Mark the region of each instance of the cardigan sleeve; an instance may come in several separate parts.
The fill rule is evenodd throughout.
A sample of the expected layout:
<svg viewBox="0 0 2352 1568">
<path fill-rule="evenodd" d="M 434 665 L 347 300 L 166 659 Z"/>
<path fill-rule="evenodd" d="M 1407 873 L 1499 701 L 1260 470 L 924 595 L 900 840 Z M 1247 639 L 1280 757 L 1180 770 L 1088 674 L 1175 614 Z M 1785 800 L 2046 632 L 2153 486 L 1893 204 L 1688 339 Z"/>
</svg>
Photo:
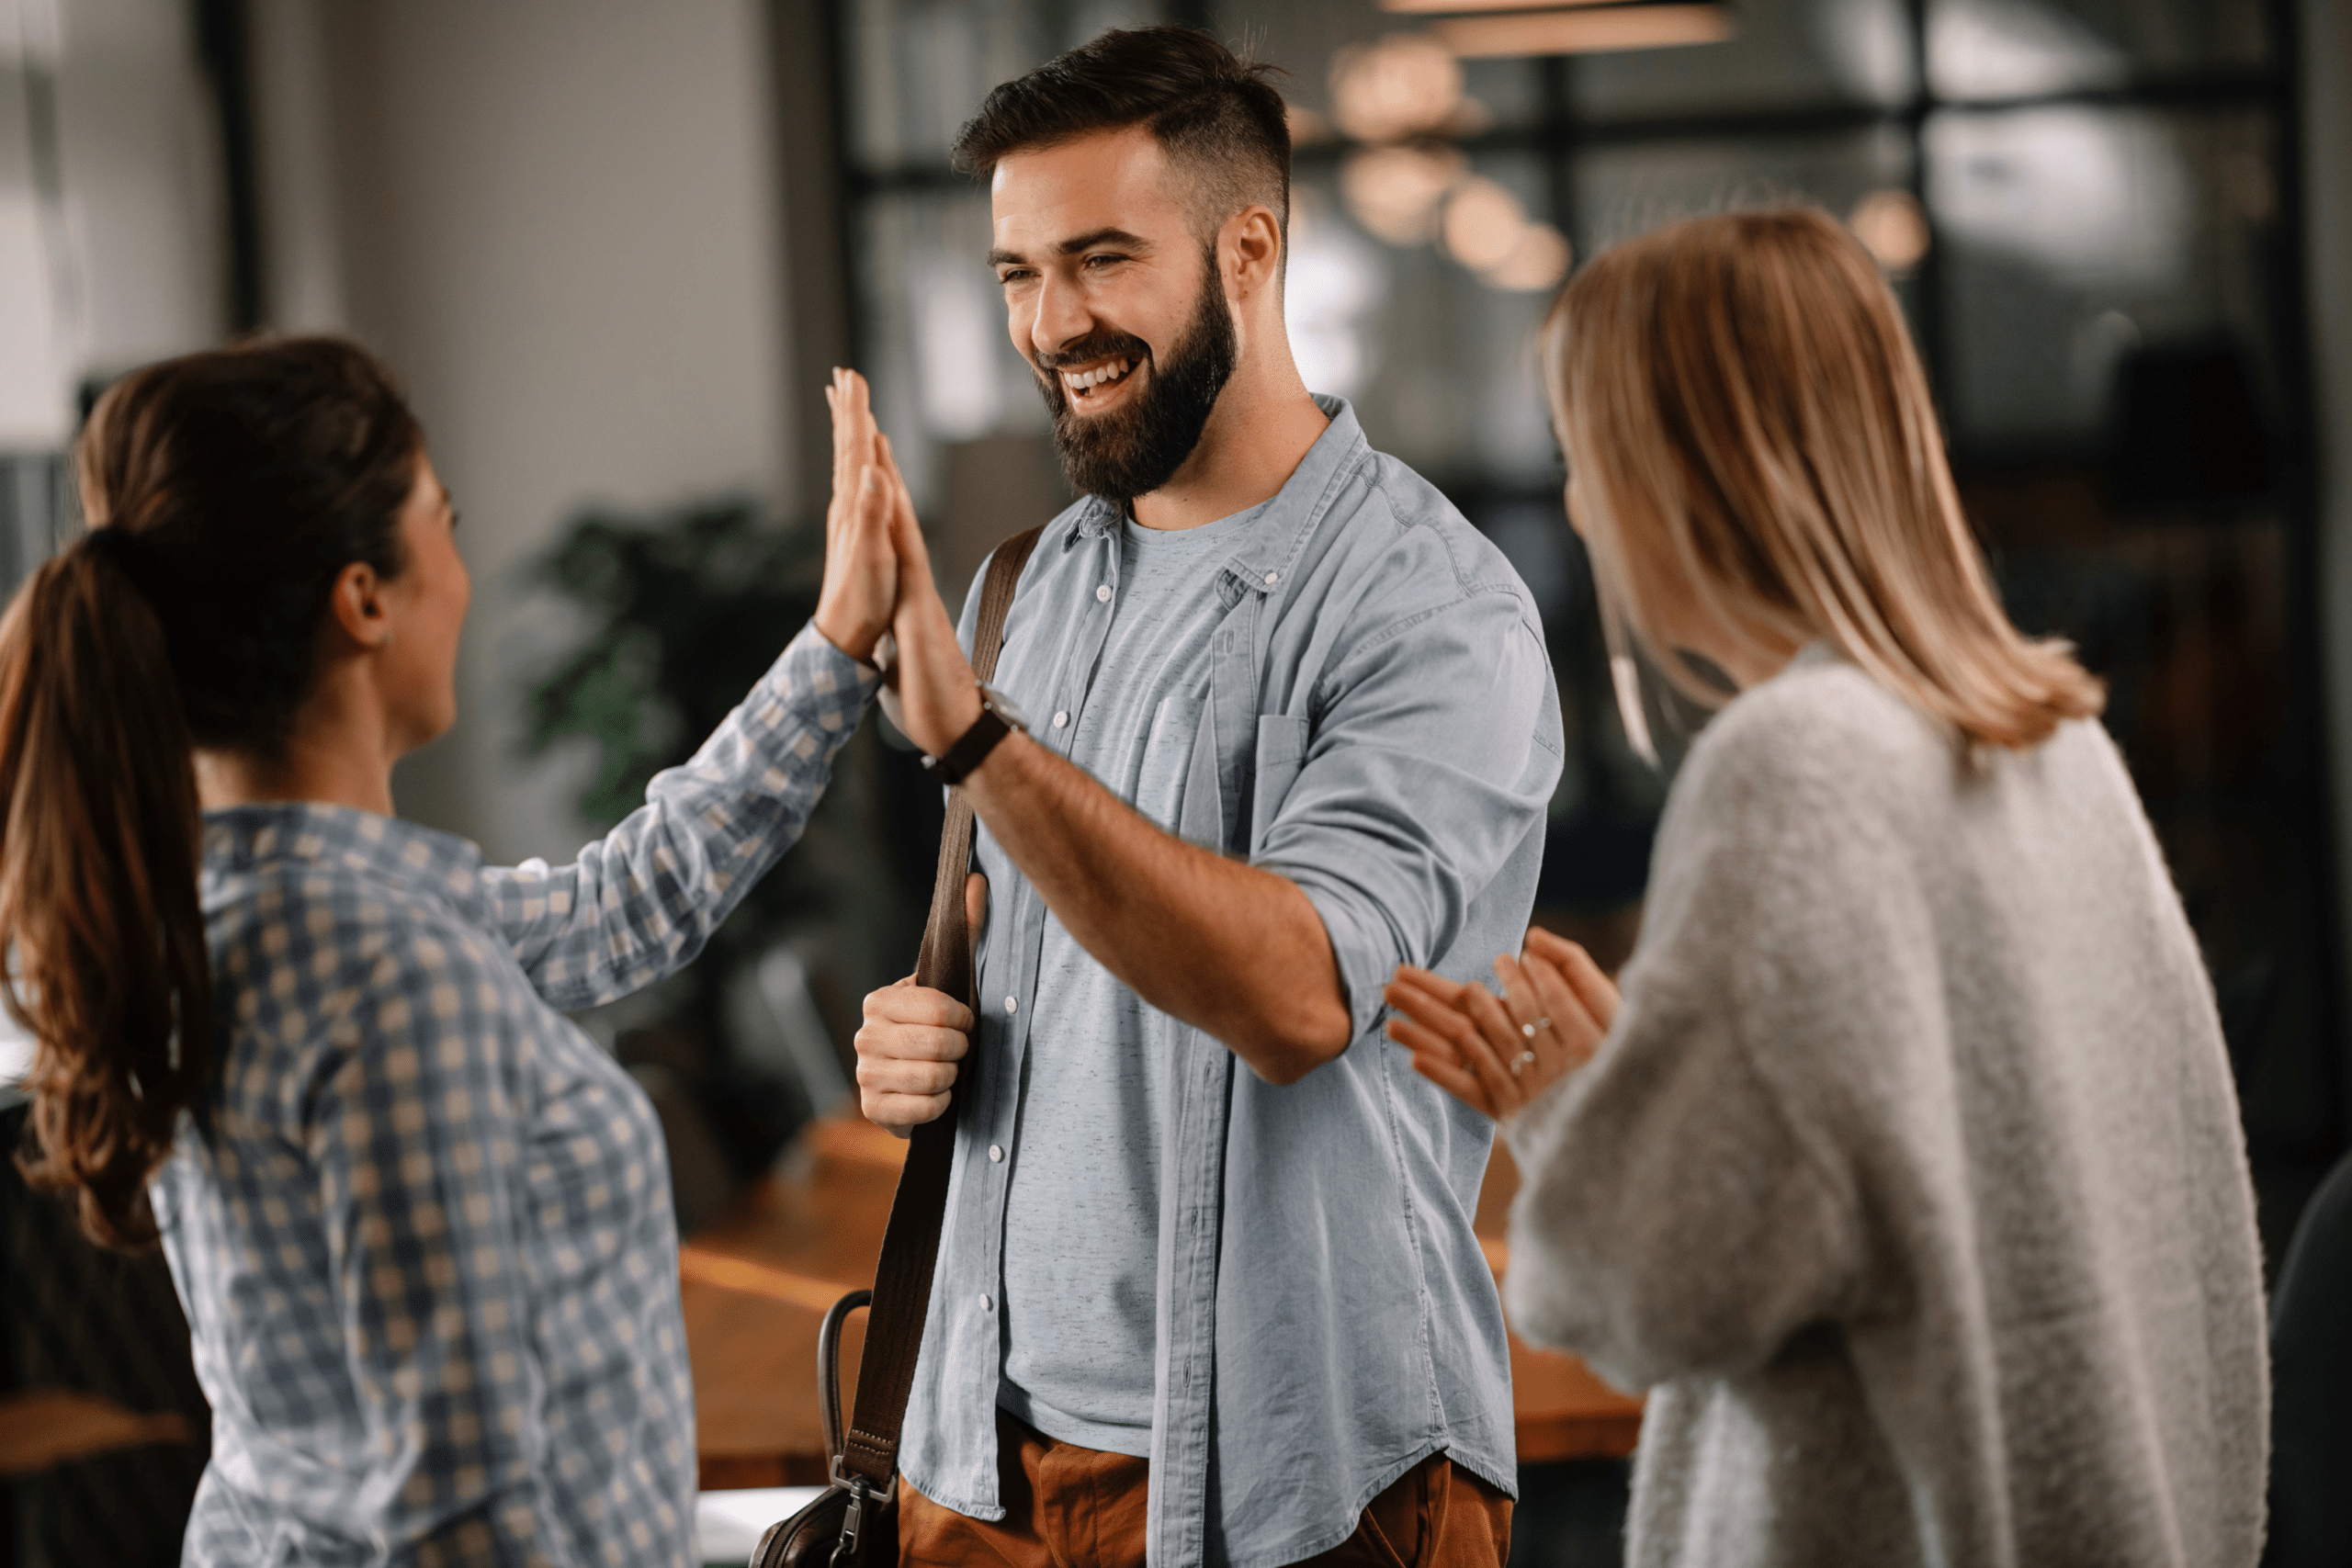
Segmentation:
<svg viewBox="0 0 2352 1568">
<path fill-rule="evenodd" d="M 1872 1041 L 1916 1024 L 1905 956 L 1920 939 L 1898 879 L 1886 875 L 1885 823 L 1817 747 L 1751 721 L 1706 736 L 1688 765 L 1661 835 L 1642 946 L 1624 974 L 1620 1016 L 1595 1060 L 1521 1112 L 1508 1131 L 1524 1179 L 1512 1215 L 1506 1302 L 1516 1327 L 1529 1341 L 1576 1350 L 1612 1382 L 1631 1389 L 1699 1376 L 1736 1376 L 1762 1366 L 1800 1329 L 1850 1306 L 1868 1270 L 1850 1127 L 1852 1102 L 1836 1086 Z"/>
</svg>

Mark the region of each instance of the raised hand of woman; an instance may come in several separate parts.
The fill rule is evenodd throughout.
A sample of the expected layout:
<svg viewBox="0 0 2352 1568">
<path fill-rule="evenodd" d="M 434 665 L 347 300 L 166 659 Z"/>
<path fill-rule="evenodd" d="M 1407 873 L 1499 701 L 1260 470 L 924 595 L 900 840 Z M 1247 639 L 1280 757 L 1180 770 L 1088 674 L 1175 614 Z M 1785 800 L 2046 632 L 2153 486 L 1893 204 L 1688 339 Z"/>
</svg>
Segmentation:
<svg viewBox="0 0 2352 1568">
<path fill-rule="evenodd" d="M 1383 994 L 1395 1013 L 1385 1029 L 1390 1038 L 1411 1051 L 1415 1070 L 1474 1109 L 1498 1121 L 1506 1120 L 1553 1083 L 1589 1060 L 1608 1032 L 1619 1005 L 1617 989 L 1580 945 L 1533 928 L 1521 956 L 1496 959 L 1497 991 L 1479 984 L 1454 982 L 1416 966 L 1403 964 Z"/>
<path fill-rule="evenodd" d="M 860 660 L 872 660 L 876 641 L 889 627 L 899 592 L 898 555 L 892 542 L 889 487 L 885 473 L 882 439 L 873 415 L 865 382 L 854 372 L 836 369 L 825 394 L 832 415 L 832 490 L 826 520 L 826 558 L 816 621 L 820 632 L 844 652 Z"/>
</svg>

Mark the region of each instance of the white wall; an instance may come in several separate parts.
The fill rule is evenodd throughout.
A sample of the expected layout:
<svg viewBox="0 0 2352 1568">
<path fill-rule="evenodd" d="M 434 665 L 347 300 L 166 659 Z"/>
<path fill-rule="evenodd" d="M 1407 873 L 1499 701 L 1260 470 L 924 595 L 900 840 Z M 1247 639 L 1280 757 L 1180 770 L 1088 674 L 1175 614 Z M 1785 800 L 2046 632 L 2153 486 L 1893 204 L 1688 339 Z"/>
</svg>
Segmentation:
<svg viewBox="0 0 2352 1568">
<path fill-rule="evenodd" d="M 2329 753 L 2336 798 L 2339 907 L 2352 889 L 2352 9 L 2341 0 L 2302 0 L 2301 42 L 2307 207 L 2320 467 L 2323 590 L 2322 618 Z M 2352 919 L 2345 920 L 2346 973 L 2352 973 Z"/>
<path fill-rule="evenodd" d="M 569 630 L 560 608 L 527 582 L 527 566 L 576 509 L 594 501 L 638 508 L 729 489 L 783 494 L 786 456 L 775 189 L 758 0 L 267 0 L 256 8 L 258 83 L 273 312 L 288 326 L 348 328 L 385 355 L 405 381 L 463 518 L 460 536 L 477 586 L 460 670 L 458 728 L 402 767 L 395 784 L 402 813 L 477 840 L 494 860 L 569 856 L 584 832 L 570 809 L 580 759 L 526 765 L 519 754 L 521 690 Z"/>
<path fill-rule="evenodd" d="M 40 452 L 62 449 L 73 434 L 80 382 L 215 342 L 224 324 L 226 235 L 221 197 L 220 126 L 195 52 L 190 6 L 154 0 L 0 0 L 0 450 Z M 55 138 L 57 186 L 44 190 L 34 152 L 37 121 Z M 40 112 L 34 77 L 53 83 L 53 119 Z"/>
<path fill-rule="evenodd" d="M 66 0 L 59 7 L 62 50 L 57 87 L 66 220 L 79 272 L 78 366 L 86 373 L 111 375 L 159 357 L 208 346 L 225 327 L 226 227 L 221 197 L 220 125 L 195 53 L 191 6 L 147 0 Z"/>
</svg>

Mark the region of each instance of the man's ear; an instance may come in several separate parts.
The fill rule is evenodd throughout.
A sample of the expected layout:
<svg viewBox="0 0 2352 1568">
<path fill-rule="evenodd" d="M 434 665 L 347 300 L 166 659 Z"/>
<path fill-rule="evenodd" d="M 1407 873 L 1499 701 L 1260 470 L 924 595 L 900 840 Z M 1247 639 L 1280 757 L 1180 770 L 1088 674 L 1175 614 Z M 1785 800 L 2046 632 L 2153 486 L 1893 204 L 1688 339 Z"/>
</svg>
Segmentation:
<svg viewBox="0 0 2352 1568">
<path fill-rule="evenodd" d="M 330 617 L 334 626 L 355 649 L 372 650 L 388 646 L 393 633 L 381 581 L 374 568 L 366 562 L 354 562 L 344 568 L 335 580 L 330 594 Z"/>
<path fill-rule="evenodd" d="M 1283 238 L 1280 224 L 1271 209 L 1261 204 L 1253 204 L 1229 219 L 1224 228 L 1222 247 L 1237 297 L 1246 298 L 1274 286 L 1280 276 L 1283 259 Z"/>
</svg>

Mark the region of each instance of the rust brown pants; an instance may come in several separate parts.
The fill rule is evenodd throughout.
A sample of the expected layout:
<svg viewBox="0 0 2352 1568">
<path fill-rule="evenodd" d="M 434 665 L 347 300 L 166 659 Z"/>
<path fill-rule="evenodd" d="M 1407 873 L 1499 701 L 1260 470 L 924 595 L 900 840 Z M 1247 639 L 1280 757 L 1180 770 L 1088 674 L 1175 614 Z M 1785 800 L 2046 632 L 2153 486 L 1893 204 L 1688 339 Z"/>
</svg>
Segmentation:
<svg viewBox="0 0 2352 1568">
<path fill-rule="evenodd" d="M 999 1411 L 1000 1495 L 1008 1516 L 997 1523 L 973 1520 L 924 1497 L 902 1481 L 899 1508 L 901 1568 L 1142 1568 L 1144 1562 L 1148 1461 L 1054 1441 Z M 1306 1562 L 1306 1568 L 1499 1568 L 1508 1556 L 1511 1501 L 1477 1477 L 1456 1468 L 1442 1453 L 1426 1460 L 1374 1499 L 1348 1540 Z"/>
</svg>

